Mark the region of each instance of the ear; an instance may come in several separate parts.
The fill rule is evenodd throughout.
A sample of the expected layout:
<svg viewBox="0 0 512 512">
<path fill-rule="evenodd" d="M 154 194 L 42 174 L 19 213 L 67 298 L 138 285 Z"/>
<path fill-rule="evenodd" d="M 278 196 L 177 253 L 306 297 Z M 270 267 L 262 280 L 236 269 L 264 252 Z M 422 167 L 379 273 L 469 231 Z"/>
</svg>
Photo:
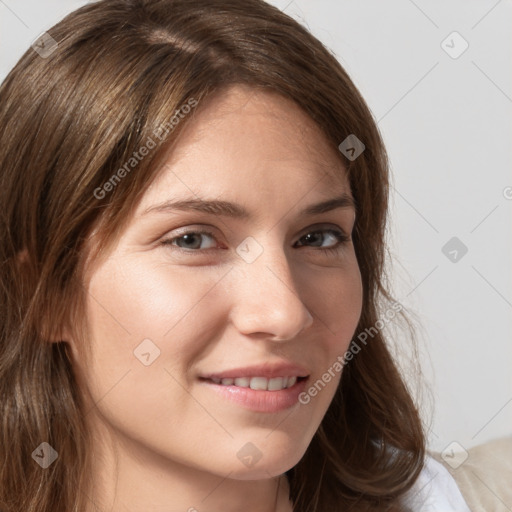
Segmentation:
<svg viewBox="0 0 512 512">
<path fill-rule="evenodd" d="M 70 343 L 71 341 L 71 336 L 68 328 L 64 327 L 59 331 L 55 334 L 45 337 L 45 340 L 50 343 L 56 343 L 63 342 Z"/>
<path fill-rule="evenodd" d="M 43 340 L 49 343 L 56 343 L 65 342 L 71 345 L 74 343 L 74 338 L 73 331 L 70 327 L 69 322 L 68 315 L 64 313 L 56 317 L 51 315 L 44 315 L 47 317 L 41 319 L 41 334 Z M 58 322 L 55 324 L 51 325 L 49 321 Z"/>
<path fill-rule="evenodd" d="M 64 341 L 69 342 L 71 339 L 71 331 L 67 325 L 55 334 L 49 334 L 53 331 L 47 323 L 45 319 L 43 319 L 42 331 L 41 334 L 44 340 L 51 343 L 56 343 Z M 24 248 L 17 253 L 17 260 L 19 268 L 21 273 L 30 273 L 30 255 L 27 248 Z"/>
<path fill-rule="evenodd" d="M 70 330 L 67 326 L 63 326 L 59 329 L 56 330 L 55 327 L 50 326 L 46 319 L 42 319 L 41 328 L 41 336 L 44 341 L 50 343 L 68 342 L 66 343 L 72 342 Z"/>
</svg>

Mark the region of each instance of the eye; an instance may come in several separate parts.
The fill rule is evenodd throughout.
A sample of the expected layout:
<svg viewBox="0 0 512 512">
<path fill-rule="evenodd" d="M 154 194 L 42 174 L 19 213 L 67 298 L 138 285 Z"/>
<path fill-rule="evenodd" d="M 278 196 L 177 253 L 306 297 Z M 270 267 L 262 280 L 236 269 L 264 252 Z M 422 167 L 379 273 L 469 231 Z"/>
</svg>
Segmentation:
<svg viewBox="0 0 512 512">
<path fill-rule="evenodd" d="M 206 237 L 216 241 L 215 235 L 212 232 L 204 230 L 189 230 L 178 235 L 161 241 L 161 245 L 170 246 L 181 252 L 184 252 L 189 254 L 205 252 L 211 250 L 215 244 L 205 246 L 200 242 Z M 299 247 L 304 245 L 303 241 L 315 244 L 319 242 L 321 243 L 327 239 L 334 243 L 326 247 L 312 245 L 312 247 L 318 247 L 319 250 L 326 253 L 336 253 L 340 251 L 346 243 L 350 242 L 351 238 L 341 229 L 327 228 L 308 232 L 299 239 Z"/>
<path fill-rule="evenodd" d="M 327 253 L 334 253 L 338 252 L 342 249 L 344 245 L 351 241 L 350 237 L 346 233 L 340 229 L 326 228 L 328 229 L 319 229 L 308 233 L 302 237 L 299 241 L 304 240 L 314 243 L 319 240 L 321 244 L 322 240 L 325 240 L 326 236 L 335 242 L 334 245 L 326 247 L 320 247 L 319 249 Z"/>
<path fill-rule="evenodd" d="M 185 232 L 177 236 L 167 239 L 163 240 L 161 243 L 164 245 L 168 245 L 177 246 L 177 249 L 186 252 L 199 252 L 198 249 L 201 249 L 201 245 L 200 241 L 198 247 L 198 240 L 200 240 L 200 237 L 207 236 L 215 240 L 214 234 L 208 231 L 200 230 L 195 231 L 191 231 Z M 208 250 L 212 247 L 202 247 L 202 251 Z M 183 243 L 183 247 L 178 244 Z"/>
</svg>

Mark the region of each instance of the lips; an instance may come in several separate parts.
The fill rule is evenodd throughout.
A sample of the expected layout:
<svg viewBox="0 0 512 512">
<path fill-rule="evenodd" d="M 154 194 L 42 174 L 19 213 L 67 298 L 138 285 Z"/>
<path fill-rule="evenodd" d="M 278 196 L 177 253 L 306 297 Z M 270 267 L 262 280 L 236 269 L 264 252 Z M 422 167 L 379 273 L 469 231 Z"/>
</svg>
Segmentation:
<svg viewBox="0 0 512 512">
<path fill-rule="evenodd" d="M 309 377 L 293 377 L 287 380 L 287 387 L 273 390 L 268 389 L 273 379 L 268 379 L 264 377 L 255 377 L 249 380 L 256 387 L 260 386 L 260 389 L 254 389 L 250 387 L 243 387 L 235 385 L 234 380 L 227 378 L 226 381 L 233 380 L 233 384 L 227 384 L 217 383 L 210 379 L 201 378 L 200 383 L 206 389 L 214 393 L 223 400 L 231 403 L 238 407 L 251 411 L 261 413 L 277 413 L 288 409 L 298 404 L 300 395 L 304 390 Z M 243 385 L 250 379 L 247 377 L 241 377 Z M 265 383 L 266 388 L 262 389 Z M 281 377 L 276 377 L 276 379 L 281 379 Z"/>
<path fill-rule="evenodd" d="M 282 362 L 260 364 L 249 367 L 242 367 L 225 370 L 213 373 L 205 373 L 199 376 L 200 382 L 223 399 L 249 410 L 262 413 L 274 413 L 286 410 L 298 403 L 298 397 L 303 390 L 310 375 L 309 370 L 297 363 Z"/>
</svg>

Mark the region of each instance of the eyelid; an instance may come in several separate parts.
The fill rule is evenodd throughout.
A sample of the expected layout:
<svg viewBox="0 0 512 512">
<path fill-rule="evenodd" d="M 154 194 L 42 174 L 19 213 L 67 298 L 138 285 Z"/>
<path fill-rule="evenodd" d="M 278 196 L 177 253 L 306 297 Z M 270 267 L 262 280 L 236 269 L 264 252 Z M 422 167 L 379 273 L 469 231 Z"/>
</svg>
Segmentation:
<svg viewBox="0 0 512 512">
<path fill-rule="evenodd" d="M 300 232 L 303 233 L 299 235 L 299 239 L 306 234 L 313 232 L 320 231 L 329 231 L 330 229 L 334 231 L 339 231 L 345 235 L 350 237 L 350 232 L 348 232 L 342 227 L 337 224 L 333 223 L 324 222 L 320 222 L 307 227 Z"/>
</svg>

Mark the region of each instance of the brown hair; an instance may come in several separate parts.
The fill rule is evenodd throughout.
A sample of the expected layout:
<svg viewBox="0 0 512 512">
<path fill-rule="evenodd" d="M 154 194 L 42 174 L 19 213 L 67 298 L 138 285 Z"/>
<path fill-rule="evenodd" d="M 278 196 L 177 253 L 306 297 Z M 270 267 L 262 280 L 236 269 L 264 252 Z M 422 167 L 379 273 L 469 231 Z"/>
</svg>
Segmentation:
<svg viewBox="0 0 512 512">
<path fill-rule="evenodd" d="M 104 0 L 81 7 L 48 31 L 58 46 L 46 45 L 47 54 L 28 49 L 0 87 L 0 312 L 0 394 L 1 398 L 0 483 L 0 506 L 4 512 L 82 512 L 88 505 L 91 468 L 89 435 L 84 426 L 84 409 L 66 341 L 52 342 L 66 325 L 86 343 L 83 274 L 86 264 L 85 242 L 94 231 L 98 233 L 97 255 L 121 232 L 125 221 L 156 174 L 164 154 L 175 144 L 180 131 L 199 109 L 182 118 L 162 140 L 154 135 L 193 97 L 199 105 L 233 84 L 244 84 L 289 97 L 309 115 L 335 149 L 349 134 L 355 134 L 367 147 L 353 162 L 338 153 L 346 168 L 358 211 L 353 240 L 363 282 L 363 310 L 356 332 L 374 328 L 372 339 L 344 368 L 340 386 L 304 457 L 287 474 L 295 512 L 336 511 L 401 511 L 400 495 L 412 486 L 422 468 L 425 451 L 424 428 L 417 409 L 376 323 L 392 299 L 385 282 L 385 232 L 388 204 L 388 160 L 378 129 L 361 95 L 334 56 L 300 24 L 262 0 Z M 117 172 L 150 137 L 158 144 L 124 179 L 112 179 Z M 32 460 L 32 453 L 44 440 L 57 450 L 59 458 L 44 471 Z"/>
</svg>

